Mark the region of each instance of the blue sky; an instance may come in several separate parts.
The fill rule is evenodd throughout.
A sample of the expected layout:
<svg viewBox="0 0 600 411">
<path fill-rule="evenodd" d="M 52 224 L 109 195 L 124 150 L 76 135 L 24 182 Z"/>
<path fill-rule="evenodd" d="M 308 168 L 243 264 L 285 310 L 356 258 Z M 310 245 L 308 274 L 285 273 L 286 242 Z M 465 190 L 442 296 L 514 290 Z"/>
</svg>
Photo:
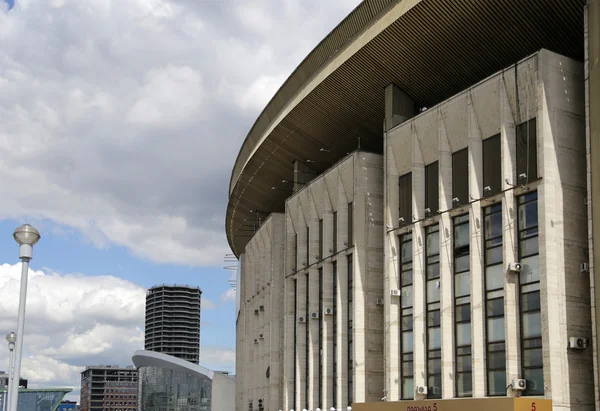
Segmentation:
<svg viewBox="0 0 600 411">
<path fill-rule="evenodd" d="M 8 8 L 11 9 L 14 5 L 14 0 L 3 0 L 8 4 Z"/>
</svg>

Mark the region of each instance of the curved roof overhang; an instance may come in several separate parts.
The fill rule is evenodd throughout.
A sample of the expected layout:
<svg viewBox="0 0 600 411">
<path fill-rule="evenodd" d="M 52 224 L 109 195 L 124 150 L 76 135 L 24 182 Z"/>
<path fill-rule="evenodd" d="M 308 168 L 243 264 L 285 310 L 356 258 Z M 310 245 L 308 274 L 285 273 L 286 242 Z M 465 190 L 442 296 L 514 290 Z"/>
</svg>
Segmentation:
<svg viewBox="0 0 600 411">
<path fill-rule="evenodd" d="M 134 365 L 138 368 L 147 366 L 151 366 L 161 368 L 178 371 L 201 377 L 209 378 L 211 381 L 214 377 L 214 371 L 201 366 L 179 358 L 161 353 L 144 350 L 136 350 L 132 358 Z"/>
<path fill-rule="evenodd" d="M 384 114 L 384 88 L 393 82 L 413 99 L 416 107 L 433 106 L 492 74 L 543 48 L 580 60 L 584 57 L 583 28 L 583 10 L 586 0 L 514 0 L 492 1 L 448 0 L 365 0 L 311 52 L 278 91 L 260 115 L 245 139 L 234 166 L 229 188 L 230 194 L 226 217 L 226 234 L 233 252 L 239 256 L 253 234 L 252 223 L 256 211 L 266 214 L 283 211 L 286 198 L 290 196 L 289 185 L 282 187 L 282 180 L 293 181 L 293 160 L 312 160 L 311 167 L 320 173 L 360 144 L 363 150 L 381 152 Z"/>
</svg>

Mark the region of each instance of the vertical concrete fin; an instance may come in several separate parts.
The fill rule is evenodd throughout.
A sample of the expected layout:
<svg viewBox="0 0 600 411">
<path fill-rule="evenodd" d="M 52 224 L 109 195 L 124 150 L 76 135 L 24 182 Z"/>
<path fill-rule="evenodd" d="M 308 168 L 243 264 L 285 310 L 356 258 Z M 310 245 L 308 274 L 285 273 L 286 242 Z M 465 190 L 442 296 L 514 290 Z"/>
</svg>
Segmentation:
<svg viewBox="0 0 600 411">
<path fill-rule="evenodd" d="M 387 131 L 411 118 L 414 114 L 414 101 L 402 90 L 396 85 L 392 83 L 387 86 L 385 90 L 385 130 Z"/>
</svg>

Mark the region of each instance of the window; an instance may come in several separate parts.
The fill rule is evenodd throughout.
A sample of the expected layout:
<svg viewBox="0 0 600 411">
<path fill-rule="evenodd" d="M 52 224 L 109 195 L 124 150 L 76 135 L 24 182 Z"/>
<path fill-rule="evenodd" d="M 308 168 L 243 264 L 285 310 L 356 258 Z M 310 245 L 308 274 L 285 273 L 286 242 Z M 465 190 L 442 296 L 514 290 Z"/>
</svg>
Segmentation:
<svg viewBox="0 0 600 411">
<path fill-rule="evenodd" d="M 425 228 L 426 234 L 425 242 L 426 252 L 426 307 L 427 311 L 426 324 L 427 372 L 428 398 L 441 398 L 441 389 L 442 385 L 441 370 L 441 343 L 440 300 L 440 290 L 439 227 L 437 224 Z"/>
<path fill-rule="evenodd" d="M 486 197 L 497 194 L 501 191 L 502 178 L 501 163 L 501 152 L 500 133 L 487 139 L 483 140 L 483 183 L 484 189 L 483 196 Z"/>
<path fill-rule="evenodd" d="M 294 248 L 293 253 L 294 251 L 293 264 L 293 268 L 294 272 L 297 268 L 298 266 L 298 234 L 296 233 L 294 237 Z"/>
<path fill-rule="evenodd" d="M 412 173 L 407 173 L 399 178 L 399 226 L 403 226 L 412 223 Z"/>
<path fill-rule="evenodd" d="M 294 342 L 293 373 L 293 409 L 297 409 L 297 402 L 296 404 L 297 396 L 297 383 L 298 379 L 297 370 L 297 359 L 298 355 L 297 344 L 297 335 L 298 313 L 298 289 L 297 280 L 295 279 L 293 280 L 294 294 Z"/>
<path fill-rule="evenodd" d="M 333 331 L 332 335 L 333 343 L 333 353 L 332 357 L 333 363 L 332 371 L 333 389 L 333 393 L 334 409 L 337 398 L 337 391 L 338 387 L 337 376 L 337 363 L 338 355 L 337 332 L 338 321 L 337 310 L 337 280 L 338 282 L 337 273 L 337 262 L 333 262 L 333 304 L 333 316 L 332 320 L 333 324 Z"/>
<path fill-rule="evenodd" d="M 310 265 L 309 251 L 310 247 L 310 231 L 308 225 L 306 228 L 306 266 Z"/>
<path fill-rule="evenodd" d="M 438 163 L 437 161 L 425 166 L 425 208 L 428 209 L 431 215 L 437 214 L 439 207 L 439 200 L 438 167 Z"/>
<path fill-rule="evenodd" d="M 324 326 L 323 303 L 323 291 L 324 287 L 323 282 L 323 269 L 320 267 L 318 271 L 319 275 L 319 337 L 318 344 L 319 354 L 319 366 L 317 402 L 319 408 L 323 407 L 322 406 L 322 395 L 323 383 L 324 365 L 322 360 L 323 356 L 323 330 Z"/>
<path fill-rule="evenodd" d="M 353 204 L 351 201 L 348 205 L 348 247 L 352 247 L 354 245 L 353 230 Z"/>
<path fill-rule="evenodd" d="M 333 252 L 336 253 L 337 253 L 338 249 L 337 248 L 337 211 L 333 212 Z"/>
<path fill-rule="evenodd" d="M 537 128 L 536 117 L 526 122 L 521 124 L 516 127 L 516 134 L 517 144 L 516 151 L 517 173 L 520 184 L 525 184 L 537 179 Z M 524 179 L 520 176 L 525 175 Z"/>
<path fill-rule="evenodd" d="M 469 186 L 468 163 L 468 148 L 466 148 L 452 154 L 452 187 L 453 195 L 452 206 L 454 207 L 469 203 Z"/>
<path fill-rule="evenodd" d="M 318 259 L 321 260 L 323 259 L 323 251 L 324 241 L 323 236 L 324 232 L 323 225 L 323 219 L 319 219 L 319 242 Z"/>
<path fill-rule="evenodd" d="M 305 408 L 308 409 L 309 408 L 310 386 L 310 375 L 309 371 L 310 359 L 310 336 L 309 332 L 310 328 L 309 326 L 310 316 L 310 296 L 309 275 L 308 273 L 305 275 L 306 279 L 306 293 L 305 310 L 306 314 L 305 341 L 305 380 Z"/>
<path fill-rule="evenodd" d="M 471 345 L 471 306 L 470 283 L 470 242 L 469 215 L 465 214 L 454 218 L 454 299 L 455 333 L 455 365 L 456 369 L 455 388 L 457 397 L 467 397 L 472 396 L 472 368 Z"/>
<path fill-rule="evenodd" d="M 401 297 L 400 349 L 400 368 L 401 388 L 400 399 L 414 399 L 414 378 L 413 355 L 413 263 L 412 240 L 412 232 L 404 235 L 400 236 L 400 286 L 402 295 Z"/>
<path fill-rule="evenodd" d="M 503 249 L 502 204 L 497 204 L 484 209 L 484 257 L 485 271 L 484 275 L 485 283 L 486 351 L 487 396 L 505 396 L 507 384 L 506 379 L 505 321 L 504 316 L 504 283 L 505 271 L 503 261 Z"/>
<path fill-rule="evenodd" d="M 522 395 L 544 395 L 544 386 L 542 352 L 541 314 L 540 299 L 540 282 L 538 238 L 538 215 L 537 192 L 533 192 L 519 197 L 518 218 L 519 260 L 521 267 L 519 279 L 521 329 L 521 352 L 522 378 L 527 379 L 527 388 Z"/>
<path fill-rule="evenodd" d="M 347 365 L 348 383 L 348 402 L 350 405 L 353 401 L 353 364 L 354 360 L 353 353 L 353 264 L 352 254 L 347 257 L 348 277 L 348 347 L 348 361 Z"/>
</svg>

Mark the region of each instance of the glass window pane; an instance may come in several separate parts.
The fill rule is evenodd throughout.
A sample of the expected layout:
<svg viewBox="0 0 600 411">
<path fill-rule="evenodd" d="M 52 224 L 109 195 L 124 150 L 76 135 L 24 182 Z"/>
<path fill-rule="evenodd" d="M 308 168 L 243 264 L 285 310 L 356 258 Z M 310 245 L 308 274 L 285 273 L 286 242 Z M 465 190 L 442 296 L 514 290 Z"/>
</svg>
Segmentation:
<svg viewBox="0 0 600 411">
<path fill-rule="evenodd" d="M 461 323 L 456 325 L 456 343 L 458 346 L 467 345 L 471 344 L 471 322 L 467 323 Z"/>
<path fill-rule="evenodd" d="M 427 279 L 435 279 L 440 277 L 440 271 L 439 263 L 434 263 L 436 264 L 429 264 L 427 267 Z"/>
<path fill-rule="evenodd" d="M 487 330 L 488 334 L 488 342 L 500 342 L 505 341 L 505 336 L 504 317 L 499 317 L 495 318 L 491 318 L 487 320 L 487 324 L 488 328 Z"/>
<path fill-rule="evenodd" d="M 454 263 L 454 270 L 455 272 L 468 271 L 470 267 L 470 258 L 468 254 L 463 256 L 455 258 Z"/>
<path fill-rule="evenodd" d="M 487 240 L 492 237 L 501 236 L 502 234 L 502 213 L 496 213 L 485 217 L 485 234 Z"/>
<path fill-rule="evenodd" d="M 472 375 L 469 371 L 468 373 L 458 374 L 457 377 L 457 396 L 461 397 L 470 396 L 472 395 Z"/>
<path fill-rule="evenodd" d="M 503 264 L 492 266 L 486 268 L 486 275 L 485 273 L 486 281 L 486 290 L 500 289 L 504 287 L 505 270 Z"/>
<path fill-rule="evenodd" d="M 506 360 L 505 351 L 498 351 L 496 352 L 488 352 L 488 367 L 489 369 L 500 370 L 504 370 L 506 367 Z"/>
<path fill-rule="evenodd" d="M 408 241 L 408 242 L 402 244 L 401 247 L 401 261 L 404 262 L 408 261 L 412 261 L 413 256 L 412 247 L 412 241 Z"/>
<path fill-rule="evenodd" d="M 520 249 L 521 255 L 526 255 L 537 254 L 539 251 L 539 240 L 538 242 L 539 237 L 535 237 L 524 240 L 521 240 L 520 243 L 521 251 Z"/>
<path fill-rule="evenodd" d="M 405 399 L 413 399 L 414 397 L 414 382 L 413 378 L 404 378 L 402 382 L 402 398 Z"/>
<path fill-rule="evenodd" d="M 402 318 L 402 331 L 406 331 L 414 329 L 413 328 L 413 316 L 411 315 L 407 315 Z"/>
<path fill-rule="evenodd" d="M 438 310 L 434 310 L 436 311 L 432 311 L 428 312 L 427 317 L 427 327 L 431 327 L 440 326 L 440 311 Z"/>
<path fill-rule="evenodd" d="M 485 261 L 486 265 L 496 264 L 502 262 L 503 258 L 503 251 L 502 247 L 498 246 L 490 249 L 486 249 Z"/>
<path fill-rule="evenodd" d="M 457 306 L 455 309 L 455 322 L 463 322 L 470 321 L 471 319 L 471 309 L 470 304 L 464 304 L 466 305 Z"/>
<path fill-rule="evenodd" d="M 520 283 L 525 284 L 533 282 L 536 282 L 540 280 L 539 273 L 539 256 L 535 255 L 527 258 L 523 258 L 521 262 L 522 265 L 520 273 Z"/>
<path fill-rule="evenodd" d="M 536 201 L 520 206 L 519 225 L 519 229 L 523 229 L 528 227 L 537 226 L 538 224 L 538 205 Z"/>
<path fill-rule="evenodd" d="M 427 282 L 427 302 L 429 303 L 433 302 L 440 301 L 440 284 L 439 280 L 431 280 Z"/>
<path fill-rule="evenodd" d="M 413 366 L 413 362 L 411 361 L 409 362 L 403 362 L 402 365 L 402 375 L 405 376 L 412 376 L 414 371 Z"/>
<path fill-rule="evenodd" d="M 469 224 L 463 224 L 461 225 L 455 226 L 454 231 L 454 247 L 456 248 L 469 245 L 470 234 L 469 229 Z"/>
<path fill-rule="evenodd" d="M 437 374 L 441 373 L 441 358 L 435 358 L 437 359 L 432 359 L 428 360 L 428 374 Z"/>
<path fill-rule="evenodd" d="M 472 358 L 470 355 L 466 356 L 456 357 L 456 371 L 459 372 L 464 372 L 471 371 L 472 369 Z"/>
<path fill-rule="evenodd" d="M 439 254 L 439 231 L 427 235 L 427 255 Z"/>
<path fill-rule="evenodd" d="M 441 329 L 438 327 L 434 328 L 432 328 L 428 329 L 428 350 L 436 349 L 440 349 L 441 347 Z"/>
<path fill-rule="evenodd" d="M 527 293 L 522 295 L 521 300 L 521 306 L 523 312 L 536 311 L 540 311 L 540 294 L 538 290 L 537 292 L 533 292 Z"/>
<path fill-rule="evenodd" d="M 504 299 L 502 298 L 498 298 L 500 299 L 488 300 L 486 304 L 487 306 L 487 316 L 502 316 L 504 313 Z"/>
<path fill-rule="evenodd" d="M 543 360 L 541 347 L 537 349 L 527 349 L 523 351 L 524 358 L 523 359 L 523 363 L 524 367 L 543 367 Z"/>
<path fill-rule="evenodd" d="M 402 335 L 402 352 L 405 353 L 413 352 L 413 332 L 403 332 Z"/>
<path fill-rule="evenodd" d="M 524 369 L 524 377 L 526 380 L 526 389 L 524 395 L 544 395 L 544 388 L 543 369 L 539 368 L 540 369 Z"/>
<path fill-rule="evenodd" d="M 469 271 L 454 275 L 455 281 L 455 297 L 465 296 L 470 294 L 470 274 Z"/>
<path fill-rule="evenodd" d="M 402 288 L 402 293 L 401 300 L 402 308 L 411 307 L 412 307 L 413 303 L 412 294 L 412 286 L 407 286 Z"/>
<path fill-rule="evenodd" d="M 506 376 L 506 371 L 503 370 L 499 371 L 492 371 L 488 372 L 488 395 L 493 396 L 506 395 L 506 389 L 507 385 Z"/>
<path fill-rule="evenodd" d="M 413 274 L 412 269 L 408 270 L 404 269 L 402 271 L 401 280 L 401 284 L 404 285 L 408 285 L 412 284 L 412 280 Z"/>
<path fill-rule="evenodd" d="M 428 395 L 430 398 L 441 397 L 441 375 L 436 375 L 434 376 L 429 376 L 428 381 Z"/>
<path fill-rule="evenodd" d="M 534 312 L 532 313 L 524 313 L 522 318 L 523 324 L 523 338 L 541 337 L 541 312 Z"/>
</svg>

